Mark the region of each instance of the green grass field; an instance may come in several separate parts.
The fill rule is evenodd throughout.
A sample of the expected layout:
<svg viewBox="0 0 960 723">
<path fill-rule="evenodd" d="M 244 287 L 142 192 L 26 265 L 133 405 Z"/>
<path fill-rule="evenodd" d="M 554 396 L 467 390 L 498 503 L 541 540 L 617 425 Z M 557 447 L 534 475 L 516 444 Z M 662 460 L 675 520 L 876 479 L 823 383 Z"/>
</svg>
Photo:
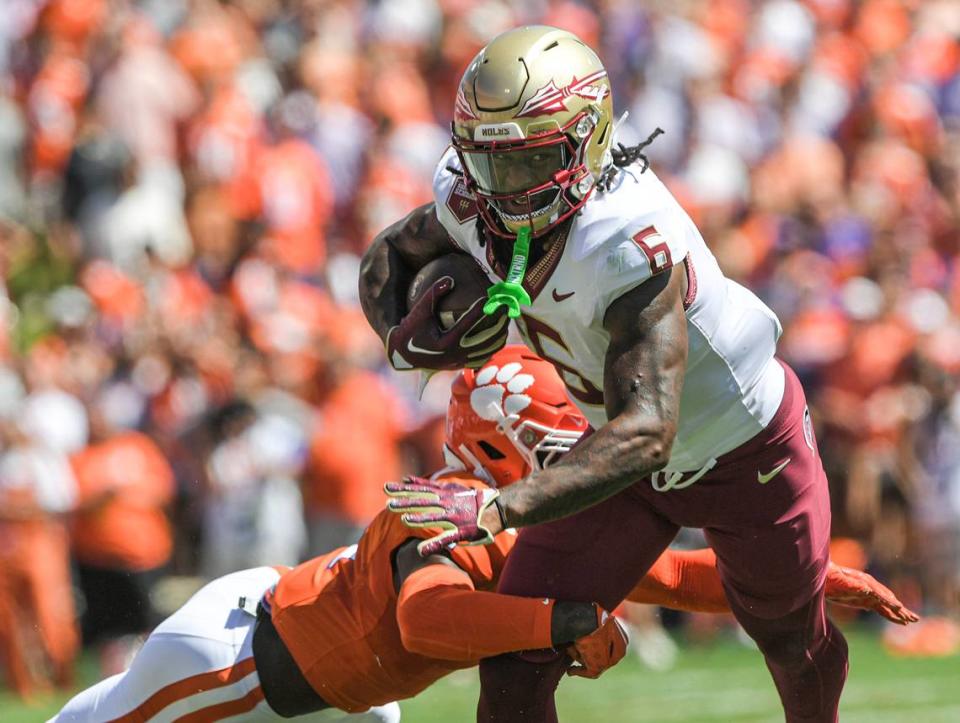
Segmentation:
<svg viewBox="0 0 960 723">
<path fill-rule="evenodd" d="M 643 668 L 630 657 L 598 681 L 568 679 L 562 684 L 559 699 L 561 720 L 573 723 L 691 722 L 696 721 L 771 723 L 782 720 L 774 689 L 759 654 L 729 639 L 707 648 L 684 648 L 673 671 L 653 672 Z M 874 633 L 847 630 L 851 653 L 851 672 L 842 701 L 841 718 L 844 723 L 955 723 L 960 720 L 960 656 L 938 659 L 902 659 L 889 657 L 881 648 Z M 417 698 L 403 703 L 404 720 L 410 723 L 455 723 L 472 721 L 478 685 L 475 670 L 452 675 Z M 31 723 L 44 720 L 56 710 L 59 700 L 50 700 L 28 708 L 7 693 L 0 693 L 0 720 L 4 723 Z M 87 681 L 95 674 L 89 660 L 85 660 L 80 672 Z"/>
</svg>

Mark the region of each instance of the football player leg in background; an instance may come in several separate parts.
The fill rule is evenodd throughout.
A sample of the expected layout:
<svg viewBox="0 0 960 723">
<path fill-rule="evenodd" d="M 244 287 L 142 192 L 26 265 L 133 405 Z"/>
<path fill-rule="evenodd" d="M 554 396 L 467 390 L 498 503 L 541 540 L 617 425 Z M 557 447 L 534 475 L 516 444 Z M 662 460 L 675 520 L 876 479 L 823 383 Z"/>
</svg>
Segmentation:
<svg viewBox="0 0 960 723">
<path fill-rule="evenodd" d="M 244 720 L 279 720 L 265 699 L 266 676 L 274 686 L 289 686 L 295 689 L 284 691 L 290 696 L 313 697 L 313 692 L 296 689 L 296 677 L 283 679 L 285 660 L 277 660 L 268 647 L 271 641 L 257 622 L 257 605 L 265 593 L 280 578 L 280 571 L 269 566 L 241 571 L 219 578 L 202 588 L 181 608 L 153 631 L 126 671 L 110 677 L 75 696 L 53 720 L 59 723 L 98 723 L 105 721 Z M 400 720 L 399 709 L 394 703 L 353 716 L 332 708 L 309 716 L 308 720 L 327 721 L 347 720 L 372 723 L 394 723 Z M 264 659 L 275 668 L 264 677 Z"/>
<path fill-rule="evenodd" d="M 128 673 L 112 677 L 75 697 L 60 714 L 59 721 L 168 720 L 193 713 L 209 721 L 225 717 L 254 719 L 306 714 L 327 702 L 337 707 L 308 717 L 333 721 L 351 711 L 362 713 L 350 720 L 395 721 L 398 709 L 383 702 L 412 697 L 449 672 L 474 665 L 484 656 L 522 648 L 564 643 L 586 634 L 570 652 L 583 664 L 576 674 L 595 676 L 623 655 L 624 641 L 612 619 L 596 630 L 603 613 L 595 605 L 503 596 L 490 592 L 515 541 L 514 533 L 501 534 L 494 545 L 456 548 L 423 561 L 416 552 L 417 544 L 434 531 L 409 531 L 395 515 L 383 511 L 355 547 L 342 548 L 290 570 L 259 568 L 229 575 L 210 583 L 153 633 Z M 531 471 L 559 459 L 587 429 L 587 422 L 567 397 L 555 369 L 520 346 L 502 351 L 494 360 L 512 372 L 513 388 L 525 387 L 521 395 L 505 400 L 504 389 L 467 370 L 454 381 L 447 421 L 446 456 L 451 466 L 437 476 L 474 475 L 459 481 L 479 490 L 492 483 L 504 487 Z M 711 551 L 667 552 L 629 595 L 630 600 L 693 611 L 726 612 L 728 608 Z M 890 619 L 906 622 L 908 614 L 891 593 L 867 576 L 853 580 L 839 568 L 828 577 L 831 593 L 858 607 L 871 607 Z M 252 615 L 263 598 L 258 621 Z M 504 404 L 515 413 L 503 414 Z"/>
<path fill-rule="evenodd" d="M 435 202 L 382 233 L 365 256 L 360 290 L 368 320 L 384 341 L 395 368 L 439 368 L 451 362 L 477 364 L 482 352 L 461 329 L 443 334 L 430 313 L 402 315 L 406 281 L 429 259 L 447 250 L 468 251 L 493 279 L 510 280 L 523 306 L 518 323 L 528 345 L 553 361 L 597 431 L 562 462 L 504 489 L 499 504 L 487 493 L 470 502 L 450 489 L 434 490 L 409 504 L 433 503 L 437 514 L 418 517 L 420 523 L 442 520 L 456 528 L 436 543 L 488 541 L 500 528 L 543 525 L 522 533 L 500 585 L 504 593 L 596 601 L 615 606 L 670 542 L 680 525 L 705 528 L 738 620 L 763 651 L 789 720 L 834 721 L 847 671 L 846 641 L 825 616 L 823 582 L 827 570 L 830 515 L 827 485 L 812 436 L 804 435 L 805 398 L 796 377 L 774 358 L 781 327 L 775 315 L 752 293 L 725 277 L 692 220 L 644 162 L 641 146 L 615 149 L 612 89 L 602 62 L 583 42 L 568 32 L 535 25 L 498 35 L 470 64 L 461 83 L 453 116 L 452 150 L 439 161 L 434 180 Z M 551 719 L 553 687 L 562 675 L 563 660 L 548 663 L 505 658 L 482 665 L 484 720 Z M 467 315 L 458 325 L 474 329 Z"/>
</svg>

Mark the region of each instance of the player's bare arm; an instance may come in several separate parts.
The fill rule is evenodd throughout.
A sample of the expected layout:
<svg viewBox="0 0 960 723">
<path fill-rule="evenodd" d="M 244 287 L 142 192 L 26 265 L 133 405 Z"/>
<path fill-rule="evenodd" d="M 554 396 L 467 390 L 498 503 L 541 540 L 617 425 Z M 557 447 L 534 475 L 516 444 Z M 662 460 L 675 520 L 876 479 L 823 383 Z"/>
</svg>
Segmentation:
<svg viewBox="0 0 960 723">
<path fill-rule="evenodd" d="M 457 250 L 437 218 L 435 211 L 435 204 L 431 202 L 413 210 L 404 218 L 383 230 L 374 240 L 362 259 L 359 284 L 362 308 L 371 326 L 384 341 L 391 328 L 399 324 L 406 311 L 406 294 L 411 280 L 418 270 L 435 258 Z"/>
<path fill-rule="evenodd" d="M 675 267 L 671 272 L 658 275 L 616 300 L 607 311 L 603 322 L 611 340 L 605 359 L 604 395 L 609 422 L 569 453 L 562 462 L 546 470 L 536 472 L 502 492 L 499 499 L 503 520 L 508 527 L 522 527 L 568 516 L 604 500 L 667 464 L 677 427 L 687 352 L 686 322 L 682 301 L 685 292 L 686 278 L 682 267 Z M 485 521 L 499 529 L 500 519 L 495 510 L 489 510 Z"/>
<path fill-rule="evenodd" d="M 605 401 L 609 422 L 566 454 L 561 463 L 534 472 L 503 490 L 461 490 L 459 485 L 437 484 L 424 480 L 414 484 L 389 484 L 384 488 L 393 498 L 387 505 L 392 511 L 404 513 L 404 522 L 412 526 L 440 526 L 448 531 L 419 545 L 420 554 L 430 554 L 453 542 L 489 543 L 498 532 L 508 527 L 519 528 L 566 517 L 600 502 L 667 465 L 676 432 L 687 352 L 686 320 L 683 305 L 687 281 L 682 266 L 655 276 L 612 302 L 603 321 L 611 339 L 605 357 Z"/>
</svg>

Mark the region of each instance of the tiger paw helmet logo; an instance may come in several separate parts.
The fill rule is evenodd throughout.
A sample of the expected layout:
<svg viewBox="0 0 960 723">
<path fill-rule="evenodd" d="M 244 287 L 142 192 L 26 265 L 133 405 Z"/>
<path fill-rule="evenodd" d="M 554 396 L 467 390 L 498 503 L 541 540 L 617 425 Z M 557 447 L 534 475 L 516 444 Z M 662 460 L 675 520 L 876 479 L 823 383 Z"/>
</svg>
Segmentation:
<svg viewBox="0 0 960 723">
<path fill-rule="evenodd" d="M 499 367 L 493 364 L 482 368 L 475 377 L 476 387 L 471 393 L 470 398 L 471 409 L 482 419 L 494 422 L 502 426 L 518 418 L 519 414 L 532 403 L 532 398 L 524 392 L 535 382 L 534 375 L 522 372 L 522 365 L 516 362 L 512 362 Z"/>
</svg>

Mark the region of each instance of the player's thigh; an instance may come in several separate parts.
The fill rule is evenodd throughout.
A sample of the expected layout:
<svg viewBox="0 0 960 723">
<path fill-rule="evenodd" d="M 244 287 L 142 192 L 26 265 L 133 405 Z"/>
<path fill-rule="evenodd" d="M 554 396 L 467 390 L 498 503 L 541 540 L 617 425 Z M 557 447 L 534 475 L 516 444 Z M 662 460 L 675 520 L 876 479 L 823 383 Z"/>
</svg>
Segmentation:
<svg viewBox="0 0 960 723">
<path fill-rule="evenodd" d="M 79 693 L 69 700 L 60 712 L 47 723 L 93 723 L 115 719 L 124 715 L 131 709 L 125 698 L 122 683 L 127 673 L 119 673 L 104 680 Z"/>
<path fill-rule="evenodd" d="M 709 527 L 704 530 L 707 541 L 717 555 L 717 566 L 728 597 L 742 608 L 759 617 L 777 618 L 797 609 L 811 599 L 823 585 L 829 561 L 830 521 L 830 504 L 826 481 L 820 471 L 821 478 L 802 488 L 797 497 L 777 516 L 744 524 Z"/>
<path fill-rule="evenodd" d="M 610 610 L 619 604 L 674 538 L 679 528 L 657 512 L 629 489 L 595 506 L 569 517 L 522 530 L 507 562 L 498 587 L 499 592 L 524 596 L 599 602 Z"/>
<path fill-rule="evenodd" d="M 238 571 L 218 578 L 201 587 L 185 604 L 155 628 L 155 633 L 164 633 L 201 636 L 236 644 L 246 635 L 238 631 L 252 623 L 252 617 L 239 608 L 239 600 L 243 597 L 249 609 L 253 609 L 263 595 L 279 578 L 279 572 L 271 567 L 259 567 Z"/>
<path fill-rule="evenodd" d="M 157 627 L 138 652 L 128 671 L 79 694 L 65 708 L 60 721 L 97 721 L 110 720 L 135 710 L 156 709 L 157 722 L 172 720 L 203 707 L 242 697 L 259 685 L 252 661 L 252 634 L 255 618 L 238 607 L 241 596 L 256 601 L 278 578 L 278 573 L 271 568 L 258 568 L 231 574 L 213 581 L 202 588 L 182 607 Z"/>
</svg>

